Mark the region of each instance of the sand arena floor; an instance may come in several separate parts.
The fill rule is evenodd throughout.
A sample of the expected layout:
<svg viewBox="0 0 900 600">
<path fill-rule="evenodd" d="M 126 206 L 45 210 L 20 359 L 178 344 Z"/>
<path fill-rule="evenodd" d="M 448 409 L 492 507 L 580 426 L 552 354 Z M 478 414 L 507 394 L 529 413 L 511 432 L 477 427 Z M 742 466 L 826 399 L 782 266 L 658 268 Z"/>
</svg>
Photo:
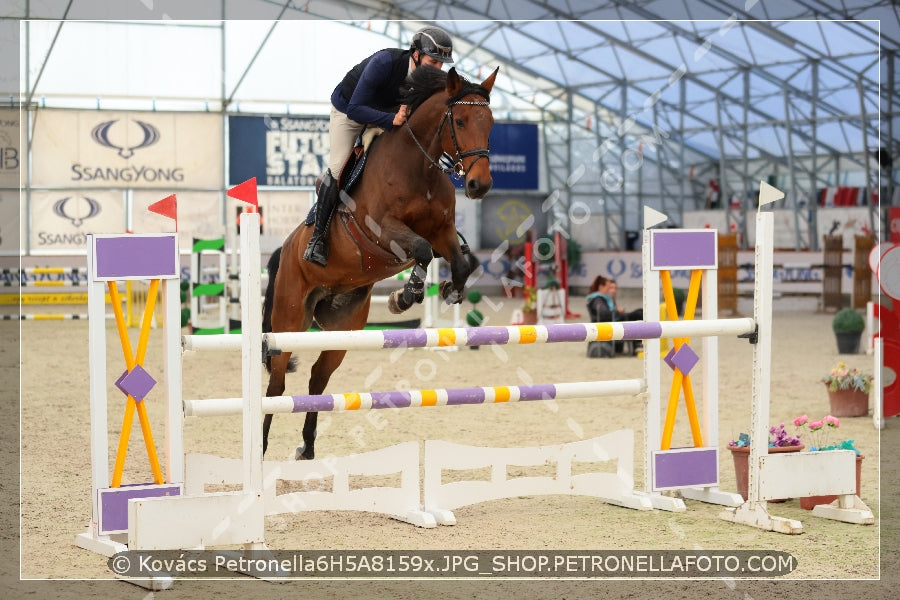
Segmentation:
<svg viewBox="0 0 900 600">
<path fill-rule="evenodd" d="M 864 454 L 861 497 L 876 515 L 876 526 L 857 526 L 814 518 L 794 500 L 771 506 L 772 514 L 802 520 L 805 532 L 798 536 L 779 535 L 721 521 L 720 507 L 689 501 L 686 513 L 638 512 L 606 504 L 594 498 L 566 496 L 530 497 L 493 501 L 456 510 L 457 526 L 424 530 L 374 514 L 345 512 L 267 517 L 267 543 L 274 549 L 762 549 L 787 551 L 798 559 L 798 567 L 787 579 L 878 579 L 880 539 L 897 539 L 883 527 L 880 487 L 881 437 L 900 427 L 893 421 L 882 435 L 867 417 L 842 419 L 840 437 L 853 439 Z M 81 322 L 24 322 L 21 328 L 21 577 L 25 579 L 112 579 L 104 557 L 75 547 L 74 538 L 90 518 L 90 469 L 87 323 Z M 625 428 L 635 430 L 636 484 L 642 485 L 643 403 L 631 397 L 386 412 L 376 425 L 363 413 L 321 414 L 317 450 L 319 457 L 346 455 L 411 440 L 442 439 L 475 445 L 522 446 L 567 442 Z M 643 364 L 640 358 L 587 359 L 583 343 L 446 352 L 411 350 L 401 355 L 374 351 L 351 351 L 325 391 L 334 392 L 596 380 L 641 377 Z M 800 414 L 823 417 L 830 408 L 821 378 L 840 359 L 871 372 L 872 356 L 838 356 L 828 315 L 815 312 L 813 303 L 780 301 L 774 310 L 771 423 L 787 423 Z M 241 595 L 267 597 L 297 594 L 302 584 L 306 596 L 418 598 L 429 591 L 459 598 L 515 595 L 521 597 L 571 597 L 605 589 L 613 582 L 504 582 L 485 588 L 486 582 L 417 582 L 407 585 L 381 581 L 242 585 Z M 727 442 L 749 428 L 752 345 L 740 338 L 720 339 L 720 408 L 721 488 L 736 490 Z M 184 398 L 204 398 L 240 396 L 240 355 L 196 353 L 184 356 Z M 241 425 L 239 416 L 186 420 L 186 450 L 240 458 Z M 275 415 L 267 458 L 287 459 L 299 441 L 300 416 Z M 704 597 L 770 596 L 774 582 L 704 582 Z M 691 587 L 684 582 L 617 582 L 618 597 L 675 596 Z M 125 483 L 149 481 L 149 469 L 139 427 L 134 424 L 125 473 Z M 522 300 L 494 298 L 479 305 L 491 324 L 505 325 Z M 218 582 L 179 582 L 166 597 L 207 597 L 218 589 Z M 123 407 L 110 381 L 110 447 L 117 445 Z M 107 348 L 110 373 L 124 369 L 121 349 L 110 321 Z M 299 373 L 289 376 L 287 393 L 304 393 L 311 355 L 302 355 Z M 682 401 L 672 446 L 690 445 L 690 432 Z M 161 371 L 161 336 L 152 335 L 146 368 Z M 146 597 L 136 587 L 114 582 L 116 597 Z M 158 436 L 163 432 L 161 407 L 149 400 L 150 414 Z M 83 589 L 75 582 L 48 590 L 48 597 Z M 817 586 L 816 597 L 827 597 L 841 586 Z M 391 320 L 384 309 L 375 307 L 371 320 Z M 622 304 L 639 302 L 634 292 L 623 291 Z M 883 585 L 872 581 L 868 597 L 876 597 Z M 752 302 L 741 301 L 741 314 L 752 314 Z M 573 297 L 576 311 L 584 301 Z M 895 469 L 892 456 L 884 468 Z"/>
</svg>

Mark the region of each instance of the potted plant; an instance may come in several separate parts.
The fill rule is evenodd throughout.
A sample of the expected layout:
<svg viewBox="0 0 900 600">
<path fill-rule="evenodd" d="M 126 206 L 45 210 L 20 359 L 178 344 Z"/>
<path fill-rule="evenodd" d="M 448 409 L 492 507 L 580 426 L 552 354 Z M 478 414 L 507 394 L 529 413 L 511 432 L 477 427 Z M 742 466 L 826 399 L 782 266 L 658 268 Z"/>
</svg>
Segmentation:
<svg viewBox="0 0 900 600">
<path fill-rule="evenodd" d="M 842 354 L 857 354 L 859 351 L 859 346 L 861 335 L 865 328 L 865 322 L 862 316 L 854 309 L 842 309 L 835 314 L 832 323 L 832 327 L 835 334 L 839 353 Z"/>
<path fill-rule="evenodd" d="M 855 368 L 851 369 L 843 362 L 838 362 L 836 366 L 831 369 L 830 373 L 821 379 L 828 389 L 831 415 L 838 417 L 851 417 L 866 416 L 868 412 L 868 406 L 869 394 L 872 388 L 874 377 L 870 374 L 864 373 Z"/>
<path fill-rule="evenodd" d="M 473 307 L 466 315 L 465 320 L 470 327 L 478 327 L 484 324 L 485 318 L 482 312 L 477 309 L 477 303 L 482 300 L 482 294 L 477 290 L 472 289 L 468 292 L 467 297 L 468 301 L 472 303 Z M 472 350 L 478 350 L 480 346 L 474 345 L 469 347 Z"/>
<path fill-rule="evenodd" d="M 794 419 L 793 423 L 798 431 L 803 431 L 802 435 L 807 439 L 810 445 L 810 451 L 816 452 L 840 450 L 849 450 L 856 453 L 856 495 L 859 496 L 861 475 L 861 467 L 864 457 L 855 446 L 854 440 L 831 441 L 831 436 L 840 426 L 840 420 L 831 414 L 812 422 L 806 414 Z M 812 510 L 816 505 L 829 504 L 837 499 L 837 495 L 827 495 L 823 496 L 816 496 L 800 497 L 800 506 L 807 510 Z"/>
<path fill-rule="evenodd" d="M 744 500 L 748 499 L 750 435 L 741 432 L 737 440 L 729 441 L 728 448 L 732 454 L 738 492 Z M 804 447 L 798 434 L 793 436 L 788 434 L 783 423 L 776 427 L 769 427 L 768 453 L 790 452 L 800 452 Z M 773 499 L 768 502 L 783 502 L 787 499 Z"/>
<path fill-rule="evenodd" d="M 526 285 L 524 288 L 524 304 L 522 310 L 523 319 L 522 320 L 522 324 L 528 325 L 537 323 L 537 290 L 535 286 Z"/>
</svg>

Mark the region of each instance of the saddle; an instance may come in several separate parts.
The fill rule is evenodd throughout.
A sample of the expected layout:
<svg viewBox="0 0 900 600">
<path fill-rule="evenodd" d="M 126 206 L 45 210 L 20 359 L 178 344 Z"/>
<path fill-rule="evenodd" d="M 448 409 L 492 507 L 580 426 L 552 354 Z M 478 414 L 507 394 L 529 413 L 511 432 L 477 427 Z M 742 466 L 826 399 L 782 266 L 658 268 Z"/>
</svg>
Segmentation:
<svg viewBox="0 0 900 600">
<path fill-rule="evenodd" d="M 359 135 L 353 148 L 348 156 L 337 177 L 338 189 L 349 193 L 359 179 L 364 169 L 369 152 L 378 136 L 384 133 L 384 129 L 374 126 L 367 126 Z M 315 218 L 315 203 L 306 217 L 305 225 L 313 225 Z M 325 174 L 321 173 L 316 180 L 315 186 L 317 197 Z"/>
</svg>

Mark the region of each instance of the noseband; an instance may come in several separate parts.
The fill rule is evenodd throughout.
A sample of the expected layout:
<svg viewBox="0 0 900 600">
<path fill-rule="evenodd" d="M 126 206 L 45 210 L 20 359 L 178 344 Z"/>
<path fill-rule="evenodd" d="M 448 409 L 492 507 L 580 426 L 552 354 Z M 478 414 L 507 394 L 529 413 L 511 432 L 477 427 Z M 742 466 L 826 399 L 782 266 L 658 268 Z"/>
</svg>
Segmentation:
<svg viewBox="0 0 900 600">
<path fill-rule="evenodd" d="M 446 112 L 437 130 L 436 137 L 440 137 L 444 124 L 449 123 L 450 136 L 453 143 L 455 156 L 451 156 L 444 151 L 437 161 L 431 157 L 416 137 L 411 128 L 408 121 L 404 121 L 406 128 L 415 143 L 432 165 L 442 172 L 454 175 L 459 178 L 465 177 L 467 171 L 463 165 L 463 159 L 472 156 L 478 157 L 469 165 L 470 169 L 479 159 L 489 157 L 489 148 L 477 148 L 463 152 L 460 151 L 456 137 L 452 111 L 453 107 L 457 105 L 480 106 L 489 106 L 489 102 L 483 101 L 459 101 L 449 104 Z"/>
</svg>

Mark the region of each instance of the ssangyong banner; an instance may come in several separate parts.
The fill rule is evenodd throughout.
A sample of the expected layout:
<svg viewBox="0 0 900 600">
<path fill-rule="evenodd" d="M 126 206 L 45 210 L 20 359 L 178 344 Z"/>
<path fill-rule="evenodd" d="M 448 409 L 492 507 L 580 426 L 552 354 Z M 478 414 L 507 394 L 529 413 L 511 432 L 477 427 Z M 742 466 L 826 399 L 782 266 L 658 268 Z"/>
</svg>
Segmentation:
<svg viewBox="0 0 900 600">
<path fill-rule="evenodd" d="M 30 197 L 31 230 L 30 235 L 30 250 L 34 253 L 55 253 L 84 252 L 87 233 L 125 233 L 126 225 L 124 193 L 120 191 L 104 190 L 83 191 L 70 189 L 49 191 L 32 191 Z"/>
<path fill-rule="evenodd" d="M 256 177 L 258 185 L 285 187 L 313 187 L 317 178 L 327 167 L 329 144 L 329 120 L 325 117 L 274 117 L 268 116 L 229 116 L 229 185 L 236 185 L 252 177 Z"/>
<path fill-rule="evenodd" d="M 72 111 L 47 109 L 35 113 L 34 127 L 32 184 L 36 187 L 151 188 L 175 191 L 180 188 L 220 189 L 222 180 L 222 117 L 216 114 L 109 111 Z"/>
</svg>

